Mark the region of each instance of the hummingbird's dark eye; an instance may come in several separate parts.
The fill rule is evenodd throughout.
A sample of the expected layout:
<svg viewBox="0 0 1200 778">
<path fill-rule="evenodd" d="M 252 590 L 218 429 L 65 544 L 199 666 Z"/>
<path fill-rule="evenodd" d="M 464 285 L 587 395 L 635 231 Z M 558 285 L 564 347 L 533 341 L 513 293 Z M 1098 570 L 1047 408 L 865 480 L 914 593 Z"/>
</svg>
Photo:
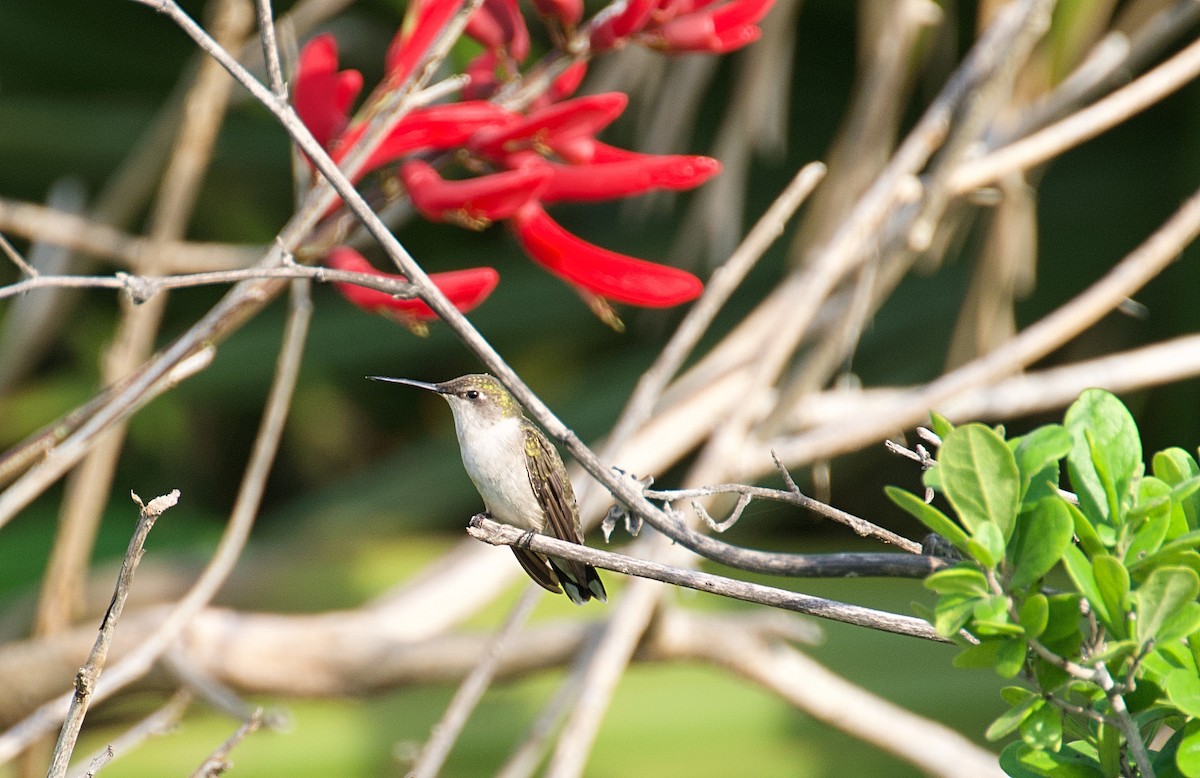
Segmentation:
<svg viewBox="0 0 1200 778">
<path fill-rule="evenodd" d="M 477 390 L 468 390 L 465 394 L 465 398 L 473 400 L 479 398 L 480 394 Z"/>
</svg>

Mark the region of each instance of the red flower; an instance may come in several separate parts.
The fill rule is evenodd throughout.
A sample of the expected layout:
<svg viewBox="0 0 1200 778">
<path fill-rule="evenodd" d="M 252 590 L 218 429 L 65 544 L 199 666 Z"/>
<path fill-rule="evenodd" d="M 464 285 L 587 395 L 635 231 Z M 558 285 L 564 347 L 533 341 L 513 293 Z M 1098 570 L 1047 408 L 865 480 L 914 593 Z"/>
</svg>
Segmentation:
<svg viewBox="0 0 1200 778">
<path fill-rule="evenodd" d="M 342 133 L 348 122 L 349 109 L 362 87 L 361 73 L 353 70 L 337 72 L 338 57 L 337 44 L 332 35 L 324 34 L 314 38 L 305 45 L 299 57 L 294 90 L 294 101 L 297 114 L 318 142 L 326 148 Z"/>
<path fill-rule="evenodd" d="M 446 181 L 433 167 L 422 161 L 412 160 L 401 165 L 400 176 L 415 207 L 426 218 L 432 221 L 447 221 L 472 229 L 482 229 L 494 221 L 509 218 L 522 206 L 539 196 L 554 174 L 547 164 L 531 165 L 513 170 L 474 177 L 458 181 Z"/>
<path fill-rule="evenodd" d="M 552 273 L 587 292 L 619 302 L 646 307 L 669 307 L 693 300 L 703 291 L 703 284 L 697 277 L 685 271 L 616 253 L 586 242 L 563 229 L 535 202 L 519 210 L 511 222 L 519 241 L 529 256 Z"/>
<path fill-rule="evenodd" d="M 633 39 L 669 53 L 698 52 L 725 53 L 743 47 L 760 38 L 761 30 L 757 25 L 773 5 L 774 0 L 730 0 L 722 5 L 710 0 L 629 0 L 622 9 L 594 25 L 590 34 L 590 47 L 595 51 L 618 47 Z"/>
<path fill-rule="evenodd" d="M 629 151 L 630 157 L 617 161 L 580 165 L 552 164 L 553 176 L 539 198 L 544 203 L 564 201 L 598 201 L 641 194 L 654 189 L 687 190 L 700 185 L 719 172 L 721 167 L 717 160 L 701 156 L 636 154 Z"/>
<path fill-rule="evenodd" d="M 381 314 L 411 327 L 425 321 L 435 320 L 439 316 L 421 299 L 399 299 L 387 293 L 349 283 L 333 284 L 349 302 L 369 312 Z M 491 267 L 479 267 L 462 270 L 430 274 L 430 279 L 460 311 L 467 312 L 479 305 L 498 286 L 499 274 Z M 402 281 L 407 281 L 405 276 L 380 272 L 355 250 L 344 246 L 332 248 L 326 258 L 326 265 L 333 269 L 369 274 Z"/>
<path fill-rule="evenodd" d="M 640 37 L 652 47 L 673 53 L 690 52 L 724 53 L 738 49 L 758 39 L 761 35 L 761 29 L 756 25 L 772 7 L 774 0 L 732 0 L 722 5 L 708 6 L 676 17 L 652 29 L 646 30 Z"/>
<path fill-rule="evenodd" d="M 460 146 L 481 129 L 509 126 L 521 118 L 491 102 L 474 100 L 414 109 L 404 116 L 381 142 L 362 166 L 362 174 L 418 151 L 447 150 Z M 360 123 L 346 133 L 334 158 L 339 162 L 360 138 L 366 126 Z"/>
<path fill-rule="evenodd" d="M 399 83 L 405 80 L 425 55 L 434 40 L 462 5 L 465 0 L 417 0 L 409 6 L 404 23 L 389 47 L 386 57 L 386 70 L 393 83 Z"/>
<path fill-rule="evenodd" d="M 593 25 L 589 36 L 591 50 L 598 51 L 608 49 L 619 45 L 623 45 L 630 35 L 639 31 L 647 24 L 658 5 L 658 0 L 627 0 L 625 6 L 616 12 L 611 14 L 598 23 Z"/>
<path fill-rule="evenodd" d="M 506 155 L 526 149 L 547 150 L 557 143 L 565 143 L 576 137 L 591 136 L 605 127 L 622 113 L 628 102 L 628 96 L 623 93 L 615 92 L 574 98 L 532 112 L 523 120 L 506 127 L 480 129 L 469 142 L 468 149 L 484 156 L 501 159 Z"/>
<path fill-rule="evenodd" d="M 513 60 L 519 63 L 524 62 L 530 52 L 530 37 L 516 0 L 484 0 L 483 4 L 472 15 L 467 24 L 465 32 L 486 48 L 493 51 L 505 49 Z"/>
</svg>

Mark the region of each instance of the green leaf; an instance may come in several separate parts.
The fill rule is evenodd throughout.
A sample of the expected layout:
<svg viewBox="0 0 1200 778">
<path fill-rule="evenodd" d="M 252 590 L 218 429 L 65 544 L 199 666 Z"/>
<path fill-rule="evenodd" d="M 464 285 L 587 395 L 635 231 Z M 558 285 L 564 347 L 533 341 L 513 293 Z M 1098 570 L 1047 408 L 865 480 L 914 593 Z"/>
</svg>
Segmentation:
<svg viewBox="0 0 1200 778">
<path fill-rule="evenodd" d="M 1092 559 L 1093 575 L 1100 595 L 1104 600 L 1106 609 L 1111 618 L 1111 631 L 1116 638 L 1123 639 L 1128 636 L 1125 615 L 1130 609 L 1130 580 L 1129 573 L 1121 562 L 1111 555 L 1103 554 Z"/>
<path fill-rule="evenodd" d="M 979 669 L 990 668 L 995 670 L 1001 677 L 1010 678 L 1017 674 L 1024 665 L 1026 645 L 1023 639 L 1011 637 L 985 638 L 980 643 L 966 647 L 952 659 L 953 667 L 964 669 Z"/>
<path fill-rule="evenodd" d="M 938 455 L 939 469 L 945 494 L 965 527 L 976 537 L 981 526 L 992 524 L 1000 530 L 1005 543 L 1011 535 L 1019 506 L 1020 480 L 1014 455 L 1002 438 L 989 428 L 980 424 L 969 424 L 957 428 L 944 439 Z"/>
<path fill-rule="evenodd" d="M 989 590 L 987 579 L 977 568 L 962 563 L 934 573 L 924 579 L 924 587 L 941 594 L 973 594 L 978 596 L 989 595 Z"/>
<path fill-rule="evenodd" d="M 1036 639 L 1044 633 L 1049 621 L 1049 604 L 1046 596 L 1039 592 L 1027 598 L 1022 604 L 1018 611 L 1018 619 L 1026 634 L 1031 639 Z"/>
<path fill-rule="evenodd" d="M 1090 519 L 1075 505 L 1064 500 L 1064 504 L 1073 520 L 1075 534 L 1082 548 L 1090 557 L 1106 552 L 1107 548 L 1099 536 Z"/>
<path fill-rule="evenodd" d="M 1078 633 L 1082 616 L 1080 608 L 1080 595 L 1072 593 L 1062 593 L 1048 596 L 1047 601 L 1049 614 L 1047 626 L 1042 635 L 1042 641 L 1047 642 L 1056 642 Z"/>
<path fill-rule="evenodd" d="M 968 554 L 986 568 L 994 570 L 1004 557 L 1004 550 L 1005 542 L 1000 529 L 994 524 L 986 523 L 980 525 L 976 530 L 973 537 L 967 540 L 967 548 Z"/>
<path fill-rule="evenodd" d="M 1136 574 L 1145 569 L 1152 569 L 1166 563 L 1177 562 L 1176 557 L 1180 554 L 1188 551 L 1200 544 L 1200 530 L 1189 532 L 1173 539 L 1162 545 L 1158 551 L 1140 559 L 1128 561 L 1127 566 L 1131 574 Z"/>
<path fill-rule="evenodd" d="M 1200 718 L 1200 680 L 1195 671 L 1187 668 L 1179 668 L 1172 671 L 1166 676 L 1165 685 L 1168 698 L 1179 710 L 1191 717 Z"/>
<path fill-rule="evenodd" d="M 1064 501 L 1056 497 L 1043 499 L 1030 511 L 1021 514 L 1009 548 L 1014 570 L 1010 584 L 1015 588 L 1029 586 L 1045 575 L 1060 559 L 1065 549 L 1071 542 L 1074 531 L 1074 523 Z"/>
<path fill-rule="evenodd" d="M 997 660 L 995 666 L 996 673 L 1001 677 L 1007 679 L 1015 677 L 1024 667 L 1027 648 L 1027 643 L 1021 636 L 1002 640 L 1000 648 L 997 654 Z"/>
<path fill-rule="evenodd" d="M 1106 602 L 1097 585 L 1092 565 L 1078 548 L 1074 546 L 1068 546 L 1063 555 L 1064 566 L 1078 590 L 1088 602 L 1098 619 L 1112 632 L 1112 621 Z"/>
<path fill-rule="evenodd" d="M 1021 740 L 1005 747 L 1000 756 L 1000 765 L 1004 772 L 1015 778 L 1104 778 L 1104 774 L 1100 769 L 1095 759 L 1070 749 L 1064 749 L 1058 753 L 1032 748 Z"/>
<path fill-rule="evenodd" d="M 971 617 L 976 605 L 980 598 L 968 595 L 956 595 L 952 594 L 941 597 L 935 606 L 933 625 L 937 633 L 943 637 L 950 637 L 958 633 L 966 624 Z"/>
<path fill-rule="evenodd" d="M 1030 695 L 997 718 L 985 731 L 985 738 L 990 741 L 995 741 L 1008 735 L 1017 730 L 1026 718 L 1046 703 L 1040 696 L 1030 694 Z"/>
<path fill-rule="evenodd" d="M 1160 548 L 1166 537 L 1171 520 L 1172 502 L 1170 485 L 1159 479 L 1151 477 L 1142 478 L 1138 485 L 1138 503 L 1136 508 L 1130 512 L 1130 518 L 1138 521 L 1133 536 L 1125 555 L 1126 559 L 1135 560 L 1152 554 Z"/>
<path fill-rule="evenodd" d="M 1034 748 L 1052 751 L 1058 751 L 1062 743 L 1062 717 L 1060 709 L 1053 705 L 1045 704 L 1032 712 L 1020 725 L 1021 736 L 1023 741 Z"/>
<path fill-rule="evenodd" d="M 1020 438 L 1014 454 L 1021 479 L 1021 494 L 1024 499 L 1034 478 L 1051 471 L 1054 475 L 1054 484 L 1057 485 L 1058 462 L 1070 453 L 1073 443 L 1071 435 L 1062 425 L 1051 424 L 1039 428 Z"/>
<path fill-rule="evenodd" d="M 930 411 L 930 429 L 940 438 L 944 440 L 954 429 L 954 425 L 947 419 L 936 412 Z"/>
<path fill-rule="evenodd" d="M 968 553 L 968 536 L 963 529 L 935 507 L 926 503 L 916 495 L 894 486 L 885 486 L 885 493 L 896 505 L 907 512 L 923 524 L 931 531 L 943 537 L 964 553 Z"/>
<path fill-rule="evenodd" d="M 1200 603 L 1190 602 L 1184 605 L 1174 616 L 1168 619 L 1158 631 L 1157 641 L 1161 644 L 1183 639 L 1196 633 L 1200 628 Z"/>
<path fill-rule="evenodd" d="M 1183 735 L 1176 753 L 1175 762 L 1181 773 L 1189 778 L 1195 778 L 1200 777 L 1200 721 L 1192 720 L 1187 723 L 1183 729 Z"/>
<path fill-rule="evenodd" d="M 1152 472 L 1157 477 L 1174 487 L 1187 482 L 1196 480 L 1200 473 L 1200 466 L 1188 452 L 1181 448 L 1169 448 L 1155 454 L 1152 460 Z M 1189 529 L 1200 529 L 1200 494 L 1192 492 L 1179 499 Z"/>
<path fill-rule="evenodd" d="M 1185 567 L 1169 566 L 1155 569 L 1133 595 L 1137 612 L 1137 637 L 1142 642 L 1157 638 L 1160 629 L 1171 619 L 1181 612 L 1188 603 L 1194 602 L 1200 590 L 1200 577 L 1193 569 Z"/>
<path fill-rule="evenodd" d="M 1136 424 L 1124 405 L 1111 393 L 1098 389 L 1090 389 L 1083 392 L 1067 411 L 1063 424 L 1072 435 L 1073 445 L 1067 459 L 1071 484 L 1079 498 L 1081 510 L 1095 523 L 1106 522 L 1117 523 L 1121 517 L 1113 514 L 1129 491 L 1141 465 L 1142 449 Z"/>
</svg>

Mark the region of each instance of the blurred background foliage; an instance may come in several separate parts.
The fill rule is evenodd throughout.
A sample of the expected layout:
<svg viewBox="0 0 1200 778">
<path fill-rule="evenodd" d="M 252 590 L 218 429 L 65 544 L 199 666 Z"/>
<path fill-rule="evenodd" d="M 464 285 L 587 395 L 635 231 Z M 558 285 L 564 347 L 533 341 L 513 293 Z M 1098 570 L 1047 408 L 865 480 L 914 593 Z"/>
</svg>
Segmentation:
<svg viewBox="0 0 1200 778">
<path fill-rule="evenodd" d="M 444 327 L 422 338 L 347 305 L 331 288 L 314 289 L 316 309 L 294 406 L 252 546 L 222 601 L 260 610 L 306 611 L 355 605 L 411 574 L 457 539 L 479 501 L 460 467 L 448 411 L 438 398 L 363 381 L 369 373 L 441 380 L 479 367 Z M 53 182 L 68 175 L 96 192 L 148 126 L 195 55 L 192 44 L 166 20 L 133 2 L 0 2 L 0 197 L 40 202 Z M 179 487 L 183 499 L 151 535 L 146 565 L 199 565 L 210 552 L 231 504 L 256 427 L 281 335 L 284 305 L 278 301 L 221 346 L 213 365 L 135 416 L 95 553 L 101 566 L 123 554 L 136 513 L 126 494 L 131 488 L 147 498 Z M 638 666 L 626 677 L 602 732 L 589 775 L 723 776 L 752 765 L 757 776 L 841 775 L 851 752 L 857 775 L 902 775 L 912 770 L 796 713 L 777 699 L 708 668 Z M 569 289 L 528 262 L 501 226 L 478 234 L 415 221 L 400 230 L 401 241 L 431 270 L 489 264 L 501 270 L 500 288 L 471 318 L 524 378 L 585 441 L 604 434 L 680 313 L 623 311 L 629 330 L 618 335 L 601 324 Z M 1196 84 L 1054 162 L 1039 185 L 1038 287 L 1018 308 L 1019 324 L 1033 322 L 1087 286 L 1155 228 L 1200 181 L 1200 85 Z M 421 743 L 453 690 L 447 687 L 404 690 L 375 699 L 291 703 L 294 730 L 256 735 L 234 754 L 241 775 L 393 775 L 406 742 Z M 786 158 L 755 160 L 747 201 L 749 219 L 761 212 L 801 164 L 824 157 L 846 106 L 855 63 L 855 7 L 844 0 L 805 0 L 795 32 L 795 62 L 781 62 L 779 76 L 792 84 Z M 812 655 L 871 690 L 976 737 L 1000 709 L 995 678 L 950 668 L 948 649 L 838 625 L 825 625 L 828 639 Z M 189 239 L 266 244 L 292 211 L 291 173 L 286 137 L 264 110 L 242 100 L 226 121 L 188 235 Z M 851 367 L 869 385 L 910 383 L 938 376 L 969 273 L 970 237 L 935 275 L 908 277 L 865 334 Z M 10 446 L 91 396 L 118 312 L 111 291 L 90 291 L 73 296 L 68 323 L 28 379 L 0 394 L 0 450 Z M 1145 317 L 1110 316 L 1047 362 L 1096 355 L 1200 329 L 1200 256 L 1194 248 L 1138 295 Z M 61 488 L 47 493 L 0 533 L 0 593 L 5 639 L 20 635 L 52 541 Z M 497 765 L 553 687 L 553 673 L 499 686 L 487 696 L 445 774 L 482 774 Z M 686 195 L 640 219 L 611 203 L 563 208 L 554 213 L 570 230 L 613 249 L 661 261 L 666 256 Z M 884 484 L 916 485 L 918 473 L 876 448 L 833 462 L 831 502 L 913 536 L 918 532 L 881 498 Z M 1200 442 L 1200 384 L 1193 380 L 1125 397 L 1144 433 L 1146 451 Z M 870 548 L 795 511 L 755 505 L 730 534 L 731 542 L 801 551 Z M 404 4 L 376 0 L 354 4 L 326 27 L 339 38 L 344 67 L 359 68 L 371 84 Z M 218 715 L 189 717 L 184 734 L 160 739 L 113 774 L 163 775 L 198 761 L 234 727 Z M 770 582 L 900 613 L 923 591 L 912 582 Z M 714 329 L 722 333 L 768 291 L 784 271 L 786 237 L 750 276 Z M 162 342 L 189 326 L 224 290 L 210 288 L 172 292 Z M 150 703 L 135 696 L 97 711 L 89 743 L 97 746 L 121 717 Z M 734 55 L 724 63 L 699 115 L 716 123 L 729 96 Z M 954 62 L 973 38 L 975 3 L 944 3 L 959 30 Z M 634 147 L 635 103 L 604 139 Z M 929 66 L 914 102 L 923 105 L 950 69 Z M 680 153 L 705 153 L 714 127 L 703 123 Z M 539 612 L 566 615 L 562 602 L 545 602 Z M 1010 421 L 1020 431 L 1043 421 Z M 201 2 L 183 5 L 202 18 Z M 4 265 L 0 282 L 17 277 Z"/>
</svg>

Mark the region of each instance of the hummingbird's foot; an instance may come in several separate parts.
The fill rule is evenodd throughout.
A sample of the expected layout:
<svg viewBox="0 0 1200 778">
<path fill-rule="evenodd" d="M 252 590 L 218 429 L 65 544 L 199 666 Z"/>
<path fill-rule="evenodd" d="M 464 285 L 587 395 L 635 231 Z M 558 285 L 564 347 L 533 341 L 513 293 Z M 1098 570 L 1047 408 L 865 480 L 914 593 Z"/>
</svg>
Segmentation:
<svg viewBox="0 0 1200 778">
<path fill-rule="evenodd" d="M 518 547 L 529 548 L 531 544 L 532 539 L 536 533 L 534 530 L 528 530 L 520 537 L 515 545 Z"/>
<path fill-rule="evenodd" d="M 481 512 L 472 516 L 468 523 L 468 526 L 475 528 L 479 527 L 483 519 L 492 519 L 492 515 L 488 512 Z"/>
</svg>

